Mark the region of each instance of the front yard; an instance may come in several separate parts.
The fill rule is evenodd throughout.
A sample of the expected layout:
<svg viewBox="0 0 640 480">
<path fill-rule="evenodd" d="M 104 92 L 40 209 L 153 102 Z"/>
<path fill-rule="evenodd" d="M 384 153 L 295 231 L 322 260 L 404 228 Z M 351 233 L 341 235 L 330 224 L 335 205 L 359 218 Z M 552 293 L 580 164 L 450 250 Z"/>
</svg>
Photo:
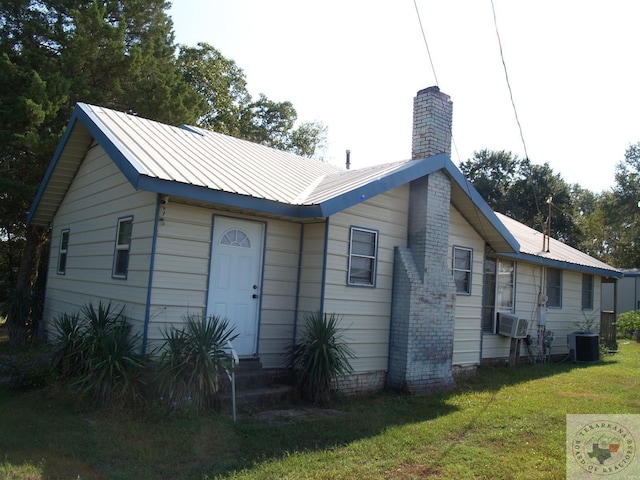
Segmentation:
<svg viewBox="0 0 640 480">
<path fill-rule="evenodd" d="M 19 392 L 0 385 L 0 479 L 95 479 L 332 478 L 404 479 L 411 478 L 458 479 L 565 479 L 565 415 L 571 413 L 640 413 L 640 343 L 621 341 L 620 352 L 592 366 L 565 362 L 544 365 L 482 368 L 476 377 L 459 383 L 455 392 L 422 397 L 408 397 L 387 393 L 368 397 L 348 398 L 331 406 L 341 414 L 297 421 L 271 423 L 250 417 L 233 424 L 227 411 L 200 415 L 165 415 L 152 411 L 101 411 L 63 394 L 59 387 Z"/>
</svg>

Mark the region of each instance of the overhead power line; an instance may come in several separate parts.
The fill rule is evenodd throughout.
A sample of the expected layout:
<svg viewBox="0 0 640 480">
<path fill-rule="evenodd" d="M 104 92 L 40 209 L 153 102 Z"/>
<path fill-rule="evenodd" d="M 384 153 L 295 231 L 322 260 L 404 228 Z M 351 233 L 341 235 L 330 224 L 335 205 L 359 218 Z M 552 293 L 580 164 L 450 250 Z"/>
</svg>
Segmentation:
<svg viewBox="0 0 640 480">
<path fill-rule="evenodd" d="M 440 86 L 439 85 L 433 61 L 431 55 L 426 36 L 421 19 L 418 8 L 416 0 L 414 0 L 414 5 L 419 23 L 424 42 L 428 55 L 435 82 L 436 86 Z"/>
<path fill-rule="evenodd" d="M 421 32 L 424 42 L 428 56 L 434 79 L 435 85 L 439 87 L 439 83 L 436 72 L 433 60 L 430 51 L 427 39 L 420 15 L 416 0 L 414 0 L 414 5 L 418 20 Z M 451 130 L 451 136 L 452 146 L 459 163 L 460 161 L 460 157 L 455 140 L 455 139 Z"/>
<path fill-rule="evenodd" d="M 529 159 L 529 158 L 521 124 L 518 115 L 508 74 L 506 63 L 504 57 L 503 49 L 498 27 L 495 9 L 494 2 L 495 1 L 491 0 L 495 31 L 496 33 L 499 46 L 500 55 L 510 96 L 511 103 L 513 108 L 516 121 L 518 126 L 521 139 L 525 155 L 525 158 Z"/>
</svg>

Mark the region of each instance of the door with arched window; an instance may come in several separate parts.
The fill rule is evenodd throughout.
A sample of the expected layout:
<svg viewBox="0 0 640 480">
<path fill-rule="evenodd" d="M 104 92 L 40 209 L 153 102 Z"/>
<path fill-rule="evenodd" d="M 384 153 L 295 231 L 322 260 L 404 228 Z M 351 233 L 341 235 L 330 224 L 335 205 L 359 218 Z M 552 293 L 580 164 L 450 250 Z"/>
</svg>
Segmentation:
<svg viewBox="0 0 640 480">
<path fill-rule="evenodd" d="M 211 248 L 211 262 L 207 303 L 207 315 L 213 314 L 228 318 L 238 336 L 232 343 L 239 356 L 255 356 L 257 352 L 257 343 L 262 273 L 262 261 L 264 238 L 264 223 L 255 222 L 220 216 L 215 216 L 213 230 Z"/>
</svg>

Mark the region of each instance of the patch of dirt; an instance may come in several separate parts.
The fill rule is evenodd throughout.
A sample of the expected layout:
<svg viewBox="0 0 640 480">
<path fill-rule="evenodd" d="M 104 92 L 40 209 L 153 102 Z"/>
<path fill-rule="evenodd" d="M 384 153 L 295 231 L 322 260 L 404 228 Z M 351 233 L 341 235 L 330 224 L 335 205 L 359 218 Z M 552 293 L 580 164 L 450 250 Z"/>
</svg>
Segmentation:
<svg viewBox="0 0 640 480">
<path fill-rule="evenodd" d="M 283 425 L 324 418 L 340 416 L 345 412 L 339 411 L 341 410 L 307 407 L 295 407 L 297 408 L 266 410 L 248 415 L 241 415 L 239 419 L 246 420 L 253 420 L 270 425 Z"/>
</svg>

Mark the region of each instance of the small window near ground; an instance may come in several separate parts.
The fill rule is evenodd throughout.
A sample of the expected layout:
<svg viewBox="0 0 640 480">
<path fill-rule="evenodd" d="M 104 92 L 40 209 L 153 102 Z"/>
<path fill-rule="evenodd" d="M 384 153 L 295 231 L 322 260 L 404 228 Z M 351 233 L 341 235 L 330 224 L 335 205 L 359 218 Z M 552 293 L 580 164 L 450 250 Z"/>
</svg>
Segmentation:
<svg viewBox="0 0 640 480">
<path fill-rule="evenodd" d="M 461 247 L 453 247 L 453 273 L 457 294 L 470 295 L 471 293 L 472 265 L 472 249 Z"/>
<path fill-rule="evenodd" d="M 377 256 L 378 240 L 378 231 L 352 227 L 350 231 L 349 259 L 348 272 L 348 285 L 363 286 L 375 286 Z"/>
<path fill-rule="evenodd" d="M 130 249 L 133 217 L 126 217 L 118 220 L 115 250 L 114 258 L 113 275 L 114 278 L 127 279 Z"/>
<path fill-rule="evenodd" d="M 66 273 L 66 268 L 68 249 L 69 235 L 70 231 L 69 229 L 65 229 L 61 231 L 59 250 L 58 262 L 57 271 L 58 274 L 63 275 Z"/>
<path fill-rule="evenodd" d="M 594 296 L 594 279 L 593 275 L 587 274 L 582 274 L 582 310 L 593 310 Z"/>
<path fill-rule="evenodd" d="M 562 308 L 562 270 L 553 268 L 547 268 L 547 295 L 548 299 L 547 306 L 554 308 Z"/>
</svg>

